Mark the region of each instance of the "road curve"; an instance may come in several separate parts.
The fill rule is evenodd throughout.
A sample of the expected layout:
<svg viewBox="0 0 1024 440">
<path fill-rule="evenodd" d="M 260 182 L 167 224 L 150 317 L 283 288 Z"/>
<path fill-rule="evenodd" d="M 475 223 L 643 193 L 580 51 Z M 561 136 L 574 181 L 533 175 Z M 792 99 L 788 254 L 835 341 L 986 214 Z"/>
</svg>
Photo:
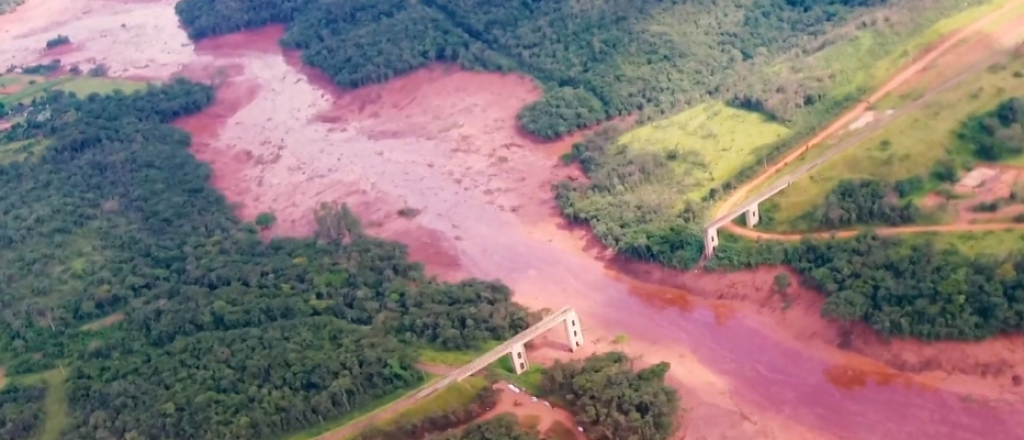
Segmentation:
<svg viewBox="0 0 1024 440">
<path fill-rule="evenodd" d="M 752 190 L 780 172 L 785 166 L 859 118 L 866 112 L 871 104 L 900 86 L 930 63 L 966 38 L 975 34 L 1009 11 L 1024 4 L 1024 0 L 1014 0 L 991 12 L 971 24 L 948 35 L 941 43 L 923 54 L 916 60 L 904 68 L 870 96 L 842 115 L 821 131 L 767 168 L 754 178 L 735 190 L 715 211 L 715 218 L 728 214 L 733 207 L 744 201 Z M 973 224 L 914 226 L 889 227 L 876 229 L 877 234 L 885 235 L 930 232 L 955 232 L 1018 229 L 1024 230 L 1024 225 L 1013 223 Z M 848 237 L 861 233 L 860 229 L 815 233 L 776 233 L 760 232 L 727 221 L 723 227 L 733 234 L 753 239 L 789 241 L 798 240 L 803 236 L 822 237 Z M 881 128 L 897 118 L 891 117 L 879 122 L 877 128 Z M 798 173 L 801 169 L 797 169 L 789 174 Z M 825 157 L 835 156 L 830 154 Z"/>
</svg>

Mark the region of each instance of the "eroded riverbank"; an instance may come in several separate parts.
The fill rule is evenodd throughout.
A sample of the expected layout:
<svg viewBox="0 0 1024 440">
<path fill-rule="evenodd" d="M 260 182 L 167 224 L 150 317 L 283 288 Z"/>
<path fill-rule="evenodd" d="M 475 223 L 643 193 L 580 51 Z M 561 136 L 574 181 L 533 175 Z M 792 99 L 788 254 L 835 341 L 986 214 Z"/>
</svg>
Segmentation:
<svg viewBox="0 0 1024 440">
<path fill-rule="evenodd" d="M 350 202 L 374 232 L 409 243 L 412 255 L 442 276 L 502 279 L 516 291 L 516 300 L 532 308 L 574 306 L 581 315 L 590 344 L 587 351 L 619 348 L 647 362 L 670 361 L 673 366 L 671 377 L 687 407 L 686 438 L 733 439 L 871 439 L 882 438 L 1023 439 L 1011 423 L 1024 412 L 1017 406 L 983 404 L 942 389 L 947 385 L 906 375 L 904 380 L 877 383 L 887 375 L 864 375 L 863 386 L 837 386 L 838 378 L 857 377 L 869 361 L 850 353 L 846 359 L 826 341 L 814 345 L 782 331 L 778 323 L 736 298 L 727 303 L 694 298 L 682 290 L 638 282 L 614 270 L 579 233 L 562 228 L 551 201 L 550 183 L 577 171 L 557 166 L 556 158 L 569 142 L 539 143 L 521 135 L 515 127 L 515 112 L 541 93 L 529 78 L 466 72 L 440 67 L 428 68 L 385 84 L 347 93 L 336 90 L 275 45 L 281 29 L 270 28 L 191 45 L 177 26 L 172 1 L 121 3 L 101 1 L 33 0 L 20 12 L 0 18 L 5 39 L 0 58 L 11 63 L 33 62 L 48 38 L 57 33 L 69 35 L 78 46 L 63 62 L 105 62 L 115 75 L 163 79 L 177 72 L 221 83 L 217 105 L 197 117 L 178 122 L 194 134 L 193 152 L 213 168 L 213 182 L 248 220 L 261 211 L 274 211 L 280 221 L 270 234 L 295 237 L 312 231 L 311 209 L 324 200 Z M 684 287 L 709 297 L 728 280 L 706 276 Z M 553 350 L 540 350 L 538 358 L 560 356 Z M 611 343 L 620 333 L 629 339 L 623 346 Z M 398 215 L 402 208 L 412 208 L 418 215 Z M 672 284 L 649 273 L 644 278 Z"/>
</svg>

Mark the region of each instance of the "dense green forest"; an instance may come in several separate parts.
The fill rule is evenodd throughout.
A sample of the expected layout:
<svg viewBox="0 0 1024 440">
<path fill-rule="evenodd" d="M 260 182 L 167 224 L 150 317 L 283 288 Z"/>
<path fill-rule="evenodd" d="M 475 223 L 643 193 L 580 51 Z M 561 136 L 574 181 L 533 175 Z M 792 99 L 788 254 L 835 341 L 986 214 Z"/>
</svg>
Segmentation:
<svg viewBox="0 0 1024 440">
<path fill-rule="evenodd" d="M 819 226 L 831 229 L 855 225 L 897 225 L 911 223 L 917 220 L 919 211 L 912 201 L 900 200 L 900 191 L 896 185 L 877 180 L 866 179 L 864 180 L 843 180 L 837 183 L 827 197 L 824 204 L 811 213 Z"/>
<path fill-rule="evenodd" d="M 864 321 L 883 335 L 936 340 L 968 340 L 981 339 L 1002 333 L 1018 333 L 1024 330 L 1024 259 L 1018 254 L 1000 257 L 988 255 L 970 256 L 954 248 L 939 248 L 931 241 L 894 237 L 882 237 L 867 232 L 851 240 L 805 240 L 795 244 L 746 242 L 724 238 L 713 260 L 708 263 L 708 269 L 725 269 L 751 267 L 761 264 L 788 264 L 803 276 L 804 282 L 827 297 L 822 310 L 823 316 L 849 321 Z"/>
<path fill-rule="evenodd" d="M 384 81 L 435 61 L 457 63 L 466 68 L 529 73 L 546 87 L 545 97 L 522 111 L 519 120 L 528 131 L 549 139 L 612 117 L 643 111 L 645 117 L 657 116 L 714 97 L 788 120 L 801 108 L 831 100 L 845 102 L 855 96 L 825 96 L 831 79 L 813 80 L 803 71 L 798 82 L 776 77 L 779 70 L 768 67 L 786 56 L 807 55 L 829 44 L 830 33 L 871 8 L 885 5 L 885 0 L 730 0 L 725 2 L 668 0 L 530 0 L 507 2 L 484 0 L 243 0 L 228 2 L 213 0 L 181 0 L 176 9 L 191 38 L 197 39 L 273 23 L 286 23 L 289 29 L 282 41 L 286 46 L 303 50 L 303 61 L 328 73 L 343 88 Z M 863 27 L 873 24 L 867 19 L 859 21 Z"/>
<path fill-rule="evenodd" d="M 345 205 L 324 204 L 317 213 L 318 239 L 262 241 L 255 225 L 237 222 L 224 198 L 207 184 L 211 170 L 188 153 L 189 135 L 167 124 L 170 120 L 201 110 L 213 100 L 211 87 L 178 80 L 134 94 L 92 95 L 82 98 L 58 90 L 35 99 L 23 119 L 2 135 L 1 143 L 33 142 L 44 147 L 37 155 L 0 166 L 0 183 L 6 196 L 0 198 L 0 275 L 6 289 L 0 299 L 0 362 L 11 376 L 59 367 L 66 369 L 69 420 L 61 439 L 267 439 L 356 411 L 372 401 L 421 383 L 425 376 L 413 367 L 419 348 L 471 349 L 486 341 L 506 338 L 526 328 L 534 317 L 512 302 L 505 286 L 473 280 L 447 285 L 425 276 L 420 266 L 409 262 L 404 246 L 367 237 Z"/>
<path fill-rule="evenodd" d="M 997 161 L 1020 155 L 1024 150 L 1024 98 L 1014 97 L 1001 102 L 996 108 L 988 112 L 968 118 L 962 125 L 957 133 L 958 138 L 977 158 L 988 161 Z"/>
<path fill-rule="evenodd" d="M 46 391 L 45 387 L 40 385 L 33 385 L 7 384 L 0 392 L 0 438 L 7 440 L 27 440 L 33 438 L 41 430 L 43 417 L 42 405 Z"/>
<path fill-rule="evenodd" d="M 541 385 L 544 393 L 553 396 L 566 403 L 580 425 L 584 427 L 589 438 L 596 440 L 611 440 L 634 439 L 661 440 L 669 438 L 676 429 L 675 420 L 678 415 L 679 403 L 675 390 L 665 384 L 665 377 L 670 365 L 663 362 L 634 373 L 631 359 L 621 352 L 611 352 L 591 356 L 584 360 L 566 363 L 557 363 L 545 370 Z"/>
</svg>

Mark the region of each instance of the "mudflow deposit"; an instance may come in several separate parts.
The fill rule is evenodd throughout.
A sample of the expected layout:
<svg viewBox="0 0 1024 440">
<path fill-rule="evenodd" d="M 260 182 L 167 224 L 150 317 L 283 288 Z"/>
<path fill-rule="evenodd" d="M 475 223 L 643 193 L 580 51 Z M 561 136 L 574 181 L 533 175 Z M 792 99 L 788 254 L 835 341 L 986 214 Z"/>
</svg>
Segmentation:
<svg viewBox="0 0 1024 440">
<path fill-rule="evenodd" d="M 192 45 L 179 27 L 172 1 L 30 0 L 15 13 L 0 17 L 0 59 L 5 65 L 49 61 L 41 50 L 54 34 L 70 35 L 75 45 L 61 54 L 64 65 L 106 63 L 111 75 L 156 81 L 178 74 L 219 83 L 218 101 L 211 109 L 178 124 L 194 134 L 193 154 L 213 167 L 213 184 L 237 205 L 238 216 L 250 220 L 261 211 L 273 211 L 279 220 L 270 235 L 299 236 L 313 231 L 311 209 L 325 201 L 345 201 L 354 207 L 374 233 L 408 243 L 413 257 L 444 278 L 475 277 L 501 279 L 516 291 L 516 300 L 531 308 L 574 306 L 581 315 L 590 350 L 622 349 L 644 362 L 671 361 L 671 378 L 686 406 L 685 439 L 987 439 L 1024 439 L 1024 430 L 1015 428 L 1024 412 L 1010 379 L 1024 363 L 1020 340 L 1002 338 L 979 345 L 884 344 L 862 329 L 850 351 L 836 349 L 836 328 L 817 317 L 820 300 L 813 292 L 795 292 L 796 304 L 783 314 L 768 294 L 776 268 L 727 275 L 679 274 L 605 258 L 584 232 L 566 229 L 553 209 L 549 185 L 557 179 L 581 175 L 556 163 L 571 141 L 542 144 L 520 134 L 515 127 L 515 112 L 541 93 L 530 79 L 517 76 L 461 72 L 439 65 L 384 84 L 349 92 L 340 92 L 276 45 L 282 29 L 269 28 Z M 535 352 L 537 360 L 566 355 L 550 347 Z M 403 207 L 420 211 L 416 216 L 398 216 Z M 617 335 L 627 335 L 628 343 L 612 345 Z"/>
</svg>

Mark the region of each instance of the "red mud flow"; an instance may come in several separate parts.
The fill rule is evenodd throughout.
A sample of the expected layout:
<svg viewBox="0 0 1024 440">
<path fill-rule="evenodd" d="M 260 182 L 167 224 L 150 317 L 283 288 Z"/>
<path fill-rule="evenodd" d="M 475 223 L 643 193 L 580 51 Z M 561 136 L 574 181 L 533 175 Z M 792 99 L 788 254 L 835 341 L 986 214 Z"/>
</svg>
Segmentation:
<svg viewBox="0 0 1024 440">
<path fill-rule="evenodd" d="M 990 440 L 1024 439 L 1024 430 L 1015 429 L 1022 412 L 1020 407 L 984 406 L 951 393 L 916 384 L 911 378 L 880 369 L 871 374 L 783 340 L 741 309 L 730 312 L 689 296 L 685 291 L 638 282 L 607 267 L 584 250 L 580 241 L 558 227 L 551 210 L 550 184 L 566 172 L 554 164 L 552 151 L 564 148 L 564 144 L 539 144 L 517 133 L 514 113 L 540 93 L 527 78 L 466 72 L 440 67 L 427 68 L 382 85 L 341 92 L 304 69 L 296 70 L 295 56 L 266 50 L 280 29 L 241 34 L 199 45 L 197 55 L 246 66 L 225 82 L 214 108 L 178 123 L 193 133 L 196 156 L 213 166 L 213 182 L 248 220 L 264 209 L 274 211 L 281 222 L 274 235 L 304 235 L 313 230 L 309 211 L 323 200 L 351 201 L 371 229 L 412 244 L 414 256 L 440 272 L 503 280 L 516 291 L 516 300 L 532 308 L 574 306 L 580 314 L 588 337 L 595 347 L 621 333 L 628 336 L 627 350 L 648 360 L 673 362 L 673 377 L 696 392 L 684 393 L 692 410 L 686 421 L 688 438 L 741 439 L 764 438 L 794 439 L 793 424 L 820 434 L 798 438 Z M 709 370 L 715 378 L 696 384 L 697 366 Z M 405 206 L 419 212 L 410 219 L 396 213 Z M 727 414 L 719 418 L 697 416 L 715 413 L 714 407 Z"/>
</svg>

